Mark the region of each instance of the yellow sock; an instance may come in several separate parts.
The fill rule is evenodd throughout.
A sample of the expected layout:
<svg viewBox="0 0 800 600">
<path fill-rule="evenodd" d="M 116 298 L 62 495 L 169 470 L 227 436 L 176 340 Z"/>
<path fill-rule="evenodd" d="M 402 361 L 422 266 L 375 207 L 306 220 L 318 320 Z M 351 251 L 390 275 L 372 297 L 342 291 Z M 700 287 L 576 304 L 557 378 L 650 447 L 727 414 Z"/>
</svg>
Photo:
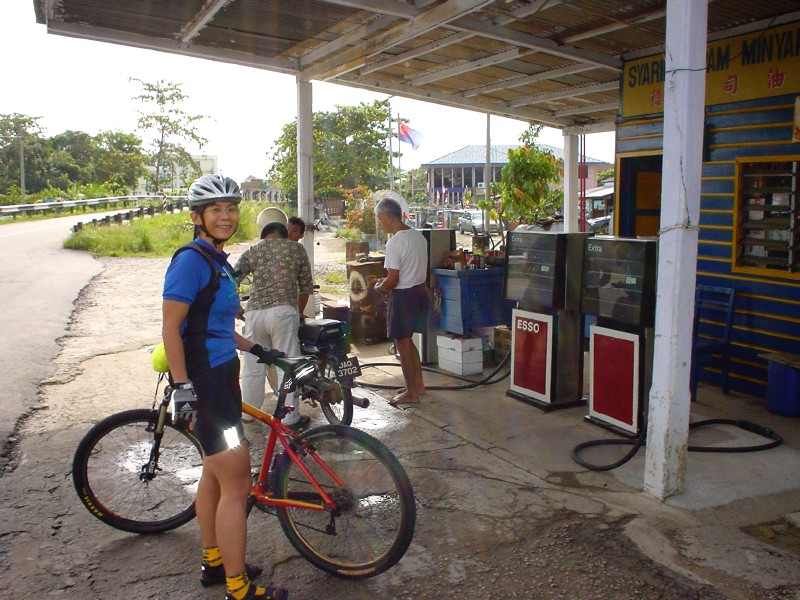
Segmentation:
<svg viewBox="0 0 800 600">
<path fill-rule="evenodd" d="M 211 547 L 203 548 L 203 552 L 202 563 L 210 567 L 216 567 L 222 564 L 222 556 L 220 550 L 218 546 Z"/>
<path fill-rule="evenodd" d="M 247 594 L 251 585 L 249 578 L 246 572 L 239 574 L 241 575 L 226 578 L 227 592 L 237 600 L 242 600 Z M 257 587 L 255 593 L 256 597 L 263 596 L 266 594 L 266 588 Z"/>
</svg>

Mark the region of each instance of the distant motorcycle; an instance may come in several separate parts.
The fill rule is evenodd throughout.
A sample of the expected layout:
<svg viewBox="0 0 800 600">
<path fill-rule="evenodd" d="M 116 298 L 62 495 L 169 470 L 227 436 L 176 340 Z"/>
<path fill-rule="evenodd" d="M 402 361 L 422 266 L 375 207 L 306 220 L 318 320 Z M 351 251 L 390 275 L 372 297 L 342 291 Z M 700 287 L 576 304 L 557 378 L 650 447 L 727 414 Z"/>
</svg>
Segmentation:
<svg viewBox="0 0 800 600">
<path fill-rule="evenodd" d="M 325 211 L 320 211 L 317 217 L 314 221 L 312 226 L 314 230 L 319 230 L 321 226 L 327 226 L 336 229 L 340 228 L 340 223 L 330 217 Z"/>
</svg>

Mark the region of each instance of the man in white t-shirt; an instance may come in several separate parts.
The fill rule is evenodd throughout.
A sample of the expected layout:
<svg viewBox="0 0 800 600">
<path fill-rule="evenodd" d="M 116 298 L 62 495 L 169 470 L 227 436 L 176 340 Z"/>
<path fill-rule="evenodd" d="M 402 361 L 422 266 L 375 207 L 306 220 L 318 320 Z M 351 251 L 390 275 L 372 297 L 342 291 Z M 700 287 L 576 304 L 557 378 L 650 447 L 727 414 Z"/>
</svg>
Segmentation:
<svg viewBox="0 0 800 600">
<path fill-rule="evenodd" d="M 420 232 L 407 226 L 403 221 L 401 208 L 398 202 L 389 197 L 378 202 L 375 208 L 376 221 L 386 233 L 392 234 L 386 245 L 384 266 L 388 276 L 376 282 L 375 289 L 383 293 L 390 293 L 387 318 L 387 335 L 394 339 L 406 385 L 389 401 L 392 405 L 418 403 L 425 391 L 419 354 L 411 338 L 415 332 L 424 332 L 426 327 L 429 301 L 426 283 L 428 265 L 427 242 Z"/>
</svg>

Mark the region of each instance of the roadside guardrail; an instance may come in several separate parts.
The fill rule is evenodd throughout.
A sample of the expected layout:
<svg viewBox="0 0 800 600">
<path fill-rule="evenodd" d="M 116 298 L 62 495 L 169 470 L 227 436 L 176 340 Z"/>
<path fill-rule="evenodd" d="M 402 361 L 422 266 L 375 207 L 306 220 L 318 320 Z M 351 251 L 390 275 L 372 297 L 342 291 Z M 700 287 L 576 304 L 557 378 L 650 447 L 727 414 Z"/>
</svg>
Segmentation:
<svg viewBox="0 0 800 600">
<path fill-rule="evenodd" d="M 159 200 L 171 203 L 186 203 L 186 196 L 139 195 L 132 196 L 110 197 L 74 200 L 47 202 L 42 202 L 26 204 L 0 206 L 0 215 L 13 215 L 24 214 L 29 215 L 46 213 L 50 211 L 58 212 L 64 209 L 72 209 L 78 207 L 87 207 L 122 204 L 123 208 L 135 203 L 143 201 Z"/>
<path fill-rule="evenodd" d="M 95 226 L 106 226 L 114 224 L 122 224 L 126 221 L 130 222 L 137 218 L 151 217 L 161 213 L 171 213 L 175 211 L 181 211 L 188 206 L 188 200 L 186 196 L 137 196 L 135 197 L 126 197 L 129 201 L 134 198 L 138 201 L 147 200 L 159 200 L 158 204 L 150 204 L 146 206 L 141 205 L 133 209 L 126 212 L 120 212 L 97 219 L 93 219 L 87 223 L 79 222 L 75 224 L 72 228 L 73 233 L 80 231 L 83 227 L 88 225 Z"/>
<path fill-rule="evenodd" d="M 90 221 L 86 223 L 80 222 L 71 228 L 74 233 L 80 230 L 86 225 L 104 226 L 116 223 L 120 224 L 137 218 L 181 210 L 188 206 L 187 196 L 139 195 L 132 196 L 108 197 L 87 199 L 45 202 L 26 204 L 0 206 L 0 217 L 7 216 L 44 214 L 48 212 L 61 212 L 65 210 L 73 211 L 77 208 L 100 207 L 117 207 L 121 205 L 123 209 L 133 205 L 139 205 L 126 212 L 121 212 Z"/>
</svg>

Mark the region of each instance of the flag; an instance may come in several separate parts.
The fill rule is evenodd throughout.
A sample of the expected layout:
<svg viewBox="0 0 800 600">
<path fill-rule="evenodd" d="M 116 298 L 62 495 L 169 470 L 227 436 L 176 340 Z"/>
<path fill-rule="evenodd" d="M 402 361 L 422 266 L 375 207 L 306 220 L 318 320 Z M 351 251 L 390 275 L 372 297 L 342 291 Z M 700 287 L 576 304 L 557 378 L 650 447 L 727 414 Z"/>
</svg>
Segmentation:
<svg viewBox="0 0 800 600">
<path fill-rule="evenodd" d="M 413 149 L 417 149 L 420 145 L 422 140 L 422 134 L 416 130 L 412 129 L 406 124 L 402 122 L 398 122 L 398 135 L 400 141 L 408 143 L 412 145 Z"/>
</svg>

